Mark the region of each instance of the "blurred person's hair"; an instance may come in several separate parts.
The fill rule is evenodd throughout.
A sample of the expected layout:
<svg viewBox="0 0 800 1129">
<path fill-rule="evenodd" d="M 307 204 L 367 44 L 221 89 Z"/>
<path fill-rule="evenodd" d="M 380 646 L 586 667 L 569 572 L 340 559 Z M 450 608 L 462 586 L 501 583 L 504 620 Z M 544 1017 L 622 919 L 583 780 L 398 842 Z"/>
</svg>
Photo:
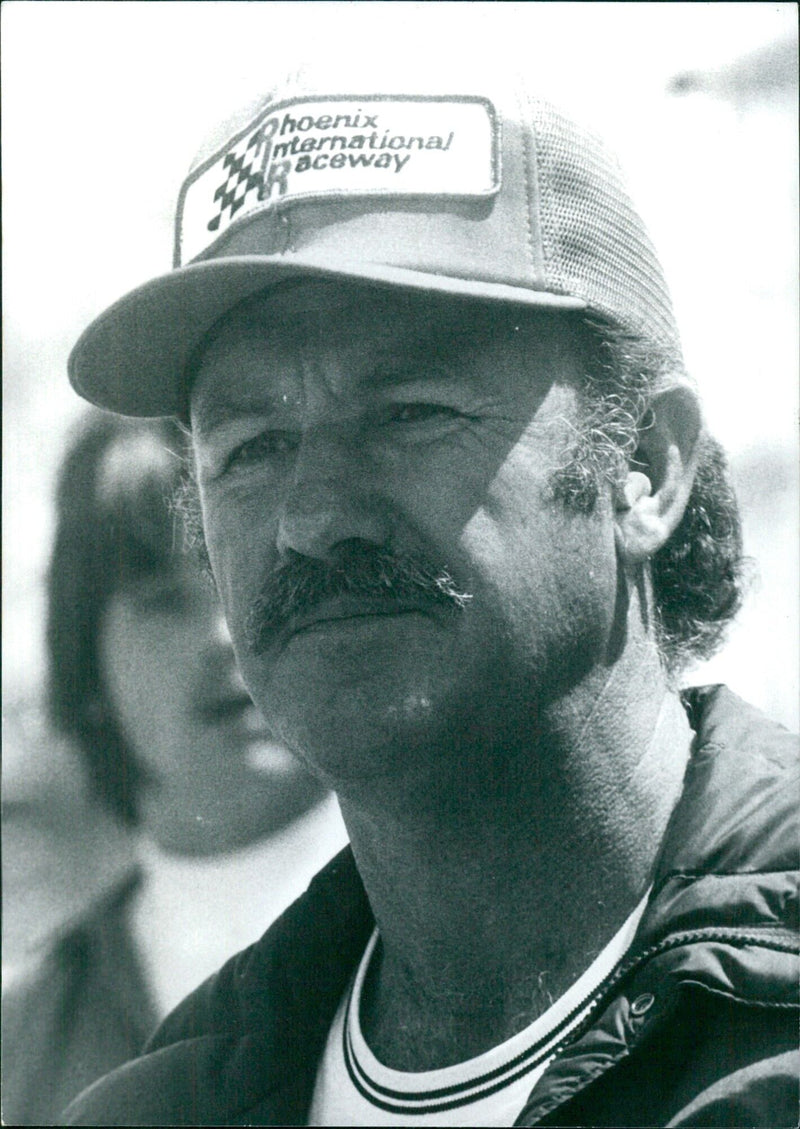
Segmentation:
<svg viewBox="0 0 800 1129">
<path fill-rule="evenodd" d="M 97 795 L 125 824 L 138 823 L 138 798 L 147 774 L 124 737 L 108 697 L 99 656 L 99 637 L 103 614 L 112 596 L 139 578 L 167 571 L 183 548 L 183 524 L 170 503 L 183 474 L 185 437 L 177 424 L 167 420 L 139 421 L 93 411 L 78 427 L 61 465 L 56 494 L 56 529 L 48 573 L 46 643 L 48 664 L 47 697 L 49 717 L 58 731 L 73 740 L 87 767 L 89 779 Z"/>
</svg>

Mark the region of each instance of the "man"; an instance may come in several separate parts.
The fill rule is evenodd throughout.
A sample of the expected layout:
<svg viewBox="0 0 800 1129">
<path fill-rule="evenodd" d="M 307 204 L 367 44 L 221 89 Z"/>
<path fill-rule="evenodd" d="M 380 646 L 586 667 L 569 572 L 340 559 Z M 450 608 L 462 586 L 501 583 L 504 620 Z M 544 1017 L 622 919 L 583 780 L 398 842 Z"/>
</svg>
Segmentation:
<svg viewBox="0 0 800 1129">
<path fill-rule="evenodd" d="M 266 937 L 177 1008 L 145 1054 L 80 1098 L 68 1118 L 82 1124 L 324 1124 L 793 1125 L 797 960 L 790 737 L 720 687 L 677 695 L 675 677 L 687 655 L 709 653 L 738 606 L 739 525 L 719 449 L 707 435 L 680 348 L 662 272 L 613 162 L 599 144 L 547 104 L 500 85 L 461 84 L 398 85 L 328 84 L 301 76 L 243 115 L 202 153 L 179 195 L 175 270 L 123 299 L 84 333 L 71 358 L 71 379 L 82 395 L 124 414 L 177 414 L 191 426 L 198 500 L 206 546 L 246 684 L 283 739 L 339 797 L 352 844 Z"/>
</svg>

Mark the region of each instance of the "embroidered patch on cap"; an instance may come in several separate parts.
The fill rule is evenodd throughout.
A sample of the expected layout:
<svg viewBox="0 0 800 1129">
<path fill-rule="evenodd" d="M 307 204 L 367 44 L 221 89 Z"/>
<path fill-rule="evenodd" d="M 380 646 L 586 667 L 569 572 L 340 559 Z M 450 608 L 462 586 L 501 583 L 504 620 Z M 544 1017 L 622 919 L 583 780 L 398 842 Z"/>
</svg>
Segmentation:
<svg viewBox="0 0 800 1129">
<path fill-rule="evenodd" d="M 254 211 L 276 207 L 301 198 L 397 195 L 470 197 L 491 195 L 499 189 L 497 118 L 491 103 L 483 98 L 396 97 L 290 99 L 267 108 L 221 150 L 192 174 L 184 184 L 178 204 L 176 266 L 200 255 L 234 223 Z"/>
</svg>

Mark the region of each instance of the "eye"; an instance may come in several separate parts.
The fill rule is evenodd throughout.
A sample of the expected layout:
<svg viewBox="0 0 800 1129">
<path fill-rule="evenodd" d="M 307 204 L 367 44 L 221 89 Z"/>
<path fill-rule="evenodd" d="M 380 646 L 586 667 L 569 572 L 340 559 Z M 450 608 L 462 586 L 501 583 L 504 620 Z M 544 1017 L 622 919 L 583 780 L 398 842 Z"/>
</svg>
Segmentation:
<svg viewBox="0 0 800 1129">
<path fill-rule="evenodd" d="M 404 423 L 411 423 L 424 422 L 430 420 L 444 421 L 457 418 L 462 414 L 457 410 L 447 405 L 429 402 L 413 402 L 393 405 L 389 413 L 391 422 Z"/>
<path fill-rule="evenodd" d="M 294 432 L 282 430 L 269 430 L 261 433 L 235 447 L 224 461 L 223 472 L 239 467 L 243 467 L 265 461 L 283 457 L 294 452 L 298 445 L 298 437 Z"/>
<path fill-rule="evenodd" d="M 153 581 L 141 584 L 135 592 L 134 599 L 141 612 L 146 615 L 171 615 L 182 614 L 189 607 L 189 599 L 185 588 L 180 582 L 160 581 Z"/>
</svg>

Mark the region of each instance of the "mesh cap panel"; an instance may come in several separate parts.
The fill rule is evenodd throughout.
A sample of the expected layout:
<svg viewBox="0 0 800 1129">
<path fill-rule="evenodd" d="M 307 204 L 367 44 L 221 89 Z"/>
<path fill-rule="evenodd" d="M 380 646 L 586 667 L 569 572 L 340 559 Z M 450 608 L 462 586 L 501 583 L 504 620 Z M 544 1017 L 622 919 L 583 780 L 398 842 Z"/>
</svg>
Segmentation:
<svg viewBox="0 0 800 1129">
<path fill-rule="evenodd" d="M 529 107 L 539 184 L 541 242 L 548 288 L 583 297 L 592 309 L 624 329 L 639 333 L 680 359 L 679 340 L 667 287 L 651 241 L 626 191 L 617 161 L 600 141 L 541 101 L 531 101 Z"/>
</svg>

